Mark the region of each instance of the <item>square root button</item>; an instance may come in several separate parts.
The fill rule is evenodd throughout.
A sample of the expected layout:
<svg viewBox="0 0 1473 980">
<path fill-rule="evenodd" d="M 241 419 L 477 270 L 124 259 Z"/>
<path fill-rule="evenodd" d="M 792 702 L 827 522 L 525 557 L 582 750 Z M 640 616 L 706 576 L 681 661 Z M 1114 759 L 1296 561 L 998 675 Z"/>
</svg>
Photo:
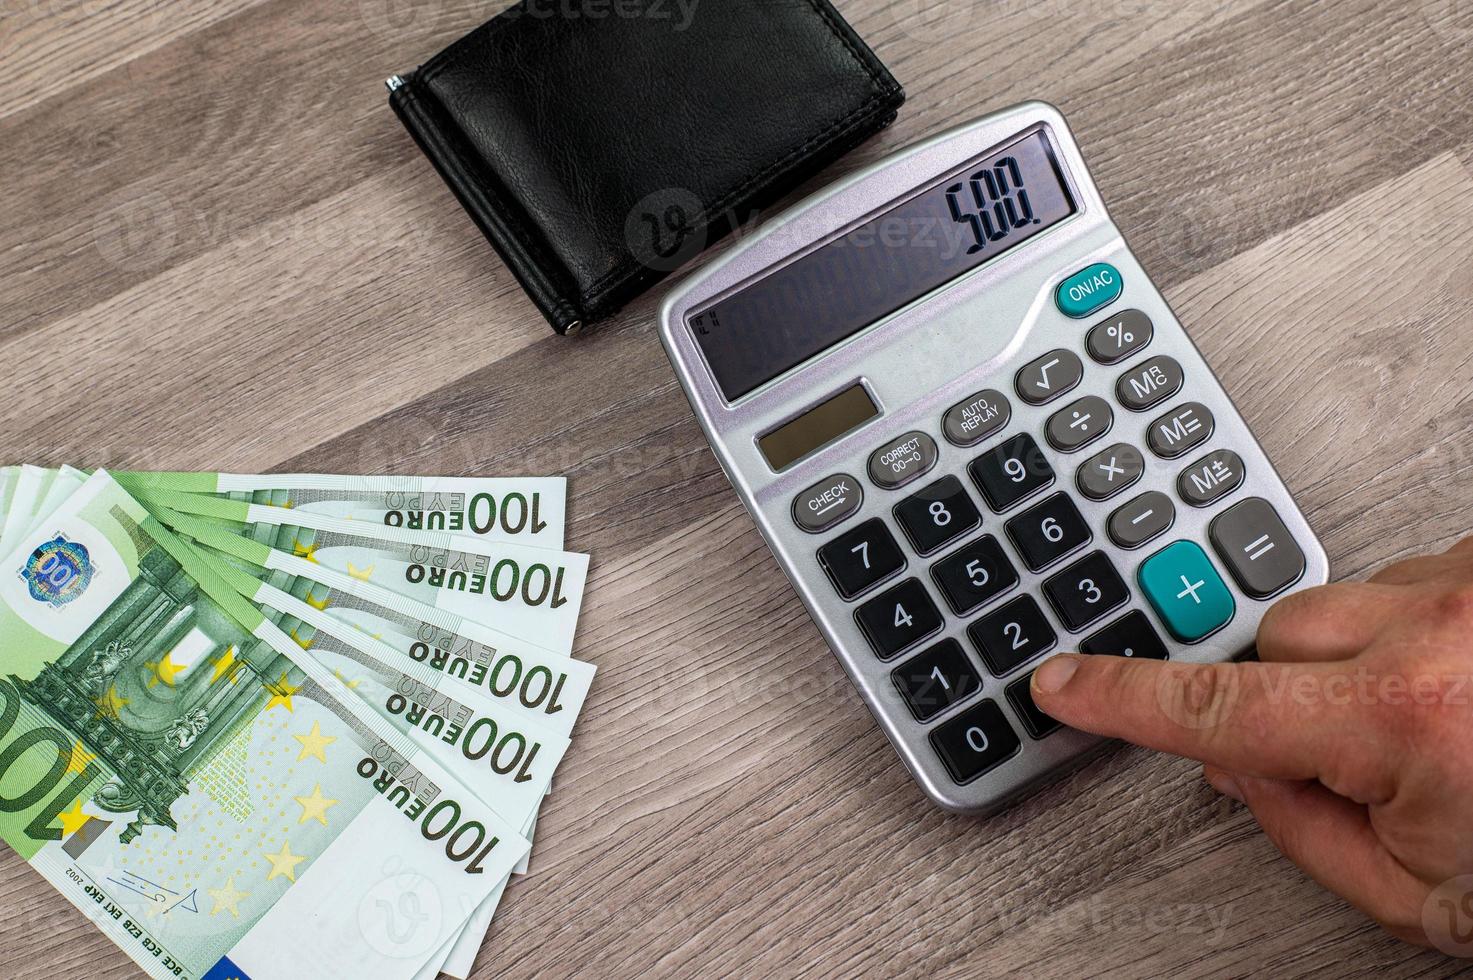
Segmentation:
<svg viewBox="0 0 1473 980">
<path fill-rule="evenodd" d="M 1139 567 L 1138 578 L 1142 590 L 1173 636 L 1183 642 L 1195 644 L 1229 623 L 1235 612 L 1235 602 L 1228 588 L 1201 547 L 1191 541 L 1177 541 L 1150 557 Z"/>
</svg>

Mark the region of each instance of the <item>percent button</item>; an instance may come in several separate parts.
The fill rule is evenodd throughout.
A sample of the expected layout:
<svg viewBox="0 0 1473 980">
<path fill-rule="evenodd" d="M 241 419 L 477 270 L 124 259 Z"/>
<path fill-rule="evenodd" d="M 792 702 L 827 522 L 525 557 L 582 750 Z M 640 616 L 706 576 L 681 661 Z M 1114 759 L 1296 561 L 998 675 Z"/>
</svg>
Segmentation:
<svg viewBox="0 0 1473 980">
<path fill-rule="evenodd" d="M 1090 357 L 1099 363 L 1109 365 L 1117 363 L 1144 349 L 1152 340 L 1154 330 L 1152 321 L 1146 314 L 1138 310 L 1127 310 L 1093 327 L 1087 336 L 1086 345 Z"/>
</svg>

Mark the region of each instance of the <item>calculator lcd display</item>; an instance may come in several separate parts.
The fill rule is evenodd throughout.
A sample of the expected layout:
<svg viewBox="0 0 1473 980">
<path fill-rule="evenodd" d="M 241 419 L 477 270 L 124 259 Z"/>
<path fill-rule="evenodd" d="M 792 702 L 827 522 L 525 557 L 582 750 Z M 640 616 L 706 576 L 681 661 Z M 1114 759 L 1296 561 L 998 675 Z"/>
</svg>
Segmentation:
<svg viewBox="0 0 1473 980">
<path fill-rule="evenodd" d="M 879 414 L 879 410 L 862 385 L 856 384 L 759 439 L 759 447 L 774 470 L 779 471 Z"/>
<path fill-rule="evenodd" d="M 1076 212 L 1045 133 L 1039 130 L 977 160 L 884 213 L 690 318 L 689 325 L 726 399 L 735 400 L 876 321 L 1001 254 Z"/>
</svg>

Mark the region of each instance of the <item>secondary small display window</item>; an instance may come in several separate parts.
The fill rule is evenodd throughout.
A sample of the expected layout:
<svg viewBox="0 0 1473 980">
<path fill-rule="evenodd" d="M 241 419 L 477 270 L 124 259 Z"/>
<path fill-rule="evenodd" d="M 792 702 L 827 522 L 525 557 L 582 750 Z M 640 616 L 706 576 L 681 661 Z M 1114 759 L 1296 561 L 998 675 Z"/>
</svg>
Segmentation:
<svg viewBox="0 0 1473 980">
<path fill-rule="evenodd" d="M 759 448 L 773 469 L 779 471 L 878 415 L 879 410 L 862 385 L 856 384 L 759 439 Z"/>
</svg>

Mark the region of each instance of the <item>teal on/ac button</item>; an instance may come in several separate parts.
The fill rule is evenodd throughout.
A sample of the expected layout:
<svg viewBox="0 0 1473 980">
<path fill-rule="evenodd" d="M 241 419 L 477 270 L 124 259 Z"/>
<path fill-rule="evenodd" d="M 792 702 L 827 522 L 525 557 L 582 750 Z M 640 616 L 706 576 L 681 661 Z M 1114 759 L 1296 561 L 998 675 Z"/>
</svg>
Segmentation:
<svg viewBox="0 0 1473 980">
<path fill-rule="evenodd" d="M 1138 578 L 1142 589 L 1174 637 L 1188 643 L 1199 641 L 1228 623 L 1235 613 L 1235 603 L 1230 592 L 1201 547 L 1189 541 L 1177 541 L 1149 558 L 1139 567 Z"/>
<path fill-rule="evenodd" d="M 1086 317 L 1116 300 L 1121 295 L 1123 283 L 1120 273 L 1114 266 L 1107 263 L 1096 263 L 1070 276 L 1059 285 L 1056 295 L 1056 302 L 1061 312 L 1072 318 Z"/>
</svg>

